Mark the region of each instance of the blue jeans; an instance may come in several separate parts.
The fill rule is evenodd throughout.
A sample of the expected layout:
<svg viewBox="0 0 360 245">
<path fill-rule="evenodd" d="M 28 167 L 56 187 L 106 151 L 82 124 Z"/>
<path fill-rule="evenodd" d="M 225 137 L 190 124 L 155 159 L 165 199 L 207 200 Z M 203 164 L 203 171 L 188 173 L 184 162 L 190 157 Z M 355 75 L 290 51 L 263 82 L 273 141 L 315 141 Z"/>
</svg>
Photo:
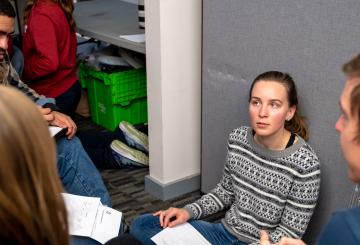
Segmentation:
<svg viewBox="0 0 360 245">
<path fill-rule="evenodd" d="M 100 197 L 102 204 L 111 207 L 111 201 L 110 196 L 103 182 L 100 174 L 86 153 L 79 139 L 76 137 L 70 140 L 63 137 L 57 140 L 57 163 L 58 173 L 65 189 L 68 193 L 85 196 Z"/>
<path fill-rule="evenodd" d="M 246 243 L 241 242 L 224 228 L 223 224 L 219 223 L 212 223 L 200 220 L 190 220 L 189 223 L 197 230 L 213 245 L 246 245 Z M 140 241 L 145 245 L 151 245 L 155 244 L 150 238 L 160 232 L 162 229 L 160 225 L 159 218 L 158 216 L 154 216 L 151 214 L 146 214 L 141 216 L 140 216 L 133 221 L 130 230 L 130 234 Z"/>
</svg>

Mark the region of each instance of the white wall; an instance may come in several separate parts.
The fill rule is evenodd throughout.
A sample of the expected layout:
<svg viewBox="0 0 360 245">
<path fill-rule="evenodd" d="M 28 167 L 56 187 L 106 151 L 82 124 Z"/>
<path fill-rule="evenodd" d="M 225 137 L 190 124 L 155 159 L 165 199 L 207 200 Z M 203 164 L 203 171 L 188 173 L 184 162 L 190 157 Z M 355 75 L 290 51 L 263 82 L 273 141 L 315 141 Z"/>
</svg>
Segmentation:
<svg viewBox="0 0 360 245">
<path fill-rule="evenodd" d="M 202 5 L 201 0 L 145 0 L 145 17 L 148 95 L 150 166 L 150 177 L 163 185 L 175 182 L 200 174 L 200 149 L 201 105 L 201 18 Z"/>
</svg>

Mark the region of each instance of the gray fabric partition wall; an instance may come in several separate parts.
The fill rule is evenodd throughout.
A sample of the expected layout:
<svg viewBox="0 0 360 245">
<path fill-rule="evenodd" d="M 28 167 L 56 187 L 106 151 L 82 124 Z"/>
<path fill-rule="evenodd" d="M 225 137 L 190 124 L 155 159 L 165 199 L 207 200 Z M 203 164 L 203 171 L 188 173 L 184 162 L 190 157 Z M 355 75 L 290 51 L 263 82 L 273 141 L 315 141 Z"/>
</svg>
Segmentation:
<svg viewBox="0 0 360 245">
<path fill-rule="evenodd" d="M 360 2 L 356 0 L 233 0 L 203 0 L 203 54 L 202 127 L 202 191 L 208 192 L 220 179 L 226 155 L 226 143 L 228 135 L 232 129 L 248 123 L 247 104 L 249 85 L 256 75 L 268 70 L 278 70 L 289 72 L 297 82 L 300 99 L 301 110 L 308 120 L 310 127 L 310 143 L 321 159 L 322 181 L 319 203 L 305 237 L 309 245 L 313 243 L 321 228 L 328 220 L 332 211 L 339 208 L 347 207 L 352 198 L 354 186 L 347 178 L 347 170 L 339 148 L 338 135 L 333 127 L 339 114 L 338 100 L 345 78 L 341 71 L 341 65 L 355 54 L 360 52 Z"/>
</svg>

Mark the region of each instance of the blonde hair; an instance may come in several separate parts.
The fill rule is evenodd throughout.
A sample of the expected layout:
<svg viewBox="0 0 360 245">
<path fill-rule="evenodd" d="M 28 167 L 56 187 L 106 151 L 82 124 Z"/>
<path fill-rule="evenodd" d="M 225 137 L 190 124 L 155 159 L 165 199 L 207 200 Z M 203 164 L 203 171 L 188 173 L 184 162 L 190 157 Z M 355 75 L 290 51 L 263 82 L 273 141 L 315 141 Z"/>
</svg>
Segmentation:
<svg viewBox="0 0 360 245">
<path fill-rule="evenodd" d="M 0 190 L 0 241 L 4 244 L 34 244 L 38 245 L 47 244 L 69 244 L 69 240 L 66 209 L 61 194 L 63 190 L 56 169 L 56 153 L 54 140 L 50 137 L 46 123 L 36 106 L 20 92 L 8 87 L 0 86 Z"/>
<path fill-rule="evenodd" d="M 72 31 L 75 32 L 76 27 L 76 23 L 74 17 L 73 18 L 74 5 L 73 0 L 51 0 L 54 4 L 58 4 L 62 9 L 63 10 L 67 20 L 69 24 Z M 26 5 L 24 11 L 24 23 L 26 23 L 30 15 L 30 13 L 33 7 L 40 0 L 26 0 Z"/>
</svg>

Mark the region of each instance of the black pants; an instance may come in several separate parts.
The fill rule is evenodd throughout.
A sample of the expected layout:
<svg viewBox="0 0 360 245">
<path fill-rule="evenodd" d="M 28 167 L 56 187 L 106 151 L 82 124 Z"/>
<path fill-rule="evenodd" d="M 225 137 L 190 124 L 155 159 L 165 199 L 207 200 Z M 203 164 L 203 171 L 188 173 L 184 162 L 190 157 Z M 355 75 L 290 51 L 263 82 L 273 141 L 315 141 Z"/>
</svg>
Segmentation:
<svg viewBox="0 0 360 245">
<path fill-rule="evenodd" d="M 91 159 L 97 168 L 102 169 L 111 169 L 120 168 L 119 164 L 117 163 L 112 154 L 112 151 L 110 147 L 111 142 L 116 139 L 126 143 L 125 137 L 122 131 L 117 127 L 113 132 L 105 131 L 100 132 L 94 130 L 78 131 L 76 134 L 81 141 L 84 148 Z"/>
<path fill-rule="evenodd" d="M 68 89 L 67 91 L 55 98 L 56 102 L 56 105 L 60 108 L 62 112 L 72 117 L 74 116 L 75 112 L 76 109 L 81 97 L 81 89 L 80 82 L 76 81 L 73 86 Z"/>
</svg>

